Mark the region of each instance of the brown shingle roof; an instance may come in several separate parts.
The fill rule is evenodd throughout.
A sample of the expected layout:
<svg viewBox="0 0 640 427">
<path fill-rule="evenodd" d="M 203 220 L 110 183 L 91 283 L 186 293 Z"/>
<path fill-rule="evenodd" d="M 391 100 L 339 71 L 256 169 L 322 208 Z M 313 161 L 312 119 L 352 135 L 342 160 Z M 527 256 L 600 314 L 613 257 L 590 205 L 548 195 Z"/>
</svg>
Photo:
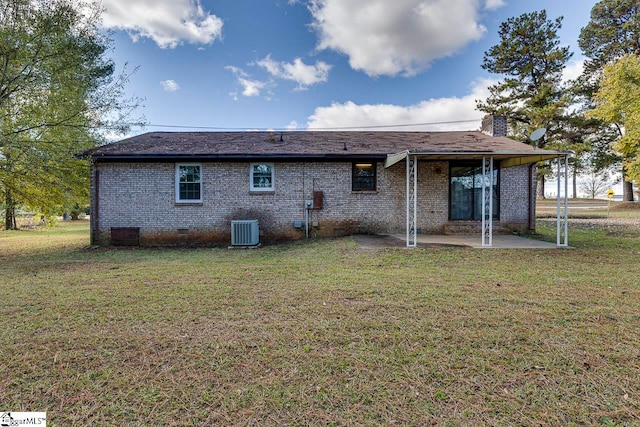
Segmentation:
<svg viewBox="0 0 640 427">
<path fill-rule="evenodd" d="M 168 158 L 219 159 L 282 158 L 342 158 L 346 159 L 358 157 L 384 158 L 390 154 L 406 151 L 421 153 L 468 153 L 518 152 L 524 155 L 537 153 L 532 146 L 503 137 L 493 137 L 477 131 L 451 132 L 375 132 L 357 131 L 329 132 L 310 131 L 278 132 L 150 132 L 96 148 L 82 154 L 97 159 L 155 159 Z"/>
</svg>

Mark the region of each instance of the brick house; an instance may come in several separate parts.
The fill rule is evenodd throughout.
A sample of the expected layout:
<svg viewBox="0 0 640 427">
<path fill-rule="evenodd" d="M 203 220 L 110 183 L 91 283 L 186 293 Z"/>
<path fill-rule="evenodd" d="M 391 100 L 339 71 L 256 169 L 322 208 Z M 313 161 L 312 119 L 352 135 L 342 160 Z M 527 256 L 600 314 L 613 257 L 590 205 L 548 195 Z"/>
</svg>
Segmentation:
<svg viewBox="0 0 640 427">
<path fill-rule="evenodd" d="M 151 132 L 99 147 L 82 154 L 91 158 L 91 244 L 190 245 L 228 245 L 232 240 L 232 222 L 256 221 L 260 242 L 272 242 L 318 236 L 332 236 L 359 233 L 407 233 L 407 244 L 417 233 L 472 232 L 486 234 L 488 224 L 490 232 L 524 232 L 535 228 L 535 162 L 567 155 L 563 152 L 543 150 L 506 138 L 506 118 L 489 116 L 483 123 L 483 131 L 457 132 L 329 132 L 299 131 L 278 133 L 270 132 Z"/>
</svg>

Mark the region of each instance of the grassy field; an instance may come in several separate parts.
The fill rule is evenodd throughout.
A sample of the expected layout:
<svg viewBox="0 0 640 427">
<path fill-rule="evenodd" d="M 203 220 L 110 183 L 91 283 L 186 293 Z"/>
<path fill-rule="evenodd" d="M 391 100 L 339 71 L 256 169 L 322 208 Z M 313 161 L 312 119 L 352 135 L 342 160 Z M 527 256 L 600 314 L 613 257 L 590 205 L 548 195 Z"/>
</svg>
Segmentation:
<svg viewBox="0 0 640 427">
<path fill-rule="evenodd" d="M 640 218 L 640 203 L 612 201 L 601 199 L 568 199 L 568 208 L 569 216 L 575 218 Z M 545 199 L 543 200 L 536 200 L 536 212 L 539 217 L 551 217 L 555 218 L 557 214 L 557 199 Z"/>
<path fill-rule="evenodd" d="M 538 250 L 410 249 L 359 250 L 351 238 L 294 243 L 243 251 L 220 249 L 89 249 L 87 223 L 75 222 L 47 230 L 0 232 L 0 411 L 46 411 L 50 426 L 220 425 L 420 425 L 581 425 L 640 426 L 640 230 L 622 226 L 580 228 L 571 231 L 571 249 Z M 555 241 L 555 228 L 540 227 L 541 237 Z"/>
</svg>

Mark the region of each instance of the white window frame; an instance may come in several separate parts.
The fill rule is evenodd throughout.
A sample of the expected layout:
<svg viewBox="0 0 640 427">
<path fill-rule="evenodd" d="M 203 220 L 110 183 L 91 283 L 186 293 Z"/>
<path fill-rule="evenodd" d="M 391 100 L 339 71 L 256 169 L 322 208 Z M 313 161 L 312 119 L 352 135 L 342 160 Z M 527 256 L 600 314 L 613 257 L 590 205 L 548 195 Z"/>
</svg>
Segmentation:
<svg viewBox="0 0 640 427">
<path fill-rule="evenodd" d="M 250 164 L 250 171 L 249 175 L 250 187 L 250 191 L 261 192 L 270 192 L 275 191 L 275 168 L 273 163 L 263 162 L 256 162 Z M 254 165 L 268 165 L 271 169 L 271 187 L 254 187 Z"/>
<path fill-rule="evenodd" d="M 201 163 L 175 163 L 175 203 L 202 203 L 203 191 L 203 181 L 202 177 L 203 173 L 203 168 Z M 195 166 L 199 167 L 200 175 L 199 186 L 200 184 L 200 199 L 180 199 L 180 169 L 183 167 L 187 167 L 189 166 Z"/>
</svg>

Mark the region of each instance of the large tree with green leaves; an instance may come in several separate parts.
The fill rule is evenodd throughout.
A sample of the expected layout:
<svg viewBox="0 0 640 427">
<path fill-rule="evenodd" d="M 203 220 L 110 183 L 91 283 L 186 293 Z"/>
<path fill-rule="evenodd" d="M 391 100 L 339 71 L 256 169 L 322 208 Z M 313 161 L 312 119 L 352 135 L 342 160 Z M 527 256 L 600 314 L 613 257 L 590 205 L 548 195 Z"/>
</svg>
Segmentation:
<svg viewBox="0 0 640 427">
<path fill-rule="evenodd" d="M 582 83 L 585 95 L 592 100 L 594 94 L 598 89 L 601 76 L 605 65 L 628 54 L 640 54 L 640 0 L 602 0 L 592 7 L 589 23 L 581 31 L 578 43 L 587 58 Z M 633 189 L 626 168 L 623 166 L 623 200 L 633 201 Z M 621 138 L 623 127 L 620 123 L 609 122 L 602 125 L 603 132 L 619 130 L 615 138 Z M 623 164 L 628 164 L 634 159 L 624 159 L 618 156 L 617 161 L 623 160 Z M 603 158 L 611 161 L 613 157 Z"/>
<path fill-rule="evenodd" d="M 102 133 L 107 129 L 113 132 L 126 131 L 128 116 L 138 104 L 138 99 L 124 99 L 124 85 L 127 79 L 126 73 L 116 73 L 114 63 L 106 55 L 112 44 L 99 29 L 100 10 L 94 5 L 71 0 L 5 0 L 0 7 L 0 191 L 4 196 L 6 228 L 13 228 L 15 207 L 23 206 L 46 213 L 60 210 L 77 203 L 86 203 L 88 196 L 88 164 L 73 157 L 75 153 L 95 146 L 103 141 Z"/>
<path fill-rule="evenodd" d="M 598 146 L 599 139 L 594 137 L 596 131 L 600 123 L 597 119 L 585 117 L 584 112 L 580 110 L 573 110 L 571 113 L 566 115 L 556 130 L 555 135 L 555 145 L 559 148 L 572 151 L 574 155 L 570 157 L 568 163 L 572 178 L 572 197 L 578 197 L 578 186 L 577 177 L 593 165 L 592 159 L 595 153 L 599 153 Z"/>
<path fill-rule="evenodd" d="M 629 179 L 640 183 L 640 57 L 633 54 L 627 54 L 616 61 L 606 65 L 597 91 L 594 97 L 596 105 L 590 114 L 607 122 L 619 124 L 621 137 L 614 144 L 614 148 L 623 155 L 625 168 Z"/>
<path fill-rule="evenodd" d="M 588 73 L 599 73 L 606 64 L 626 54 L 640 54 L 640 0 L 602 0 L 592 7 L 589 23 L 581 30 L 578 42 L 579 46 L 588 59 L 585 64 L 585 68 Z"/>
<path fill-rule="evenodd" d="M 503 80 L 489 88 L 490 96 L 485 100 L 477 101 L 477 109 L 488 114 L 501 114 L 507 116 L 514 131 L 514 138 L 525 139 L 520 135 L 529 135 L 537 128 L 545 127 L 548 131 L 544 141 L 538 144 L 554 144 L 559 147 L 560 141 L 558 137 L 564 117 L 565 109 L 571 102 L 570 94 L 562 89 L 562 73 L 572 54 L 568 47 L 560 45 L 558 33 L 562 23 L 562 16 L 553 20 L 547 18 L 546 10 L 513 17 L 502 23 L 499 30 L 500 42 L 485 52 L 482 67 L 490 72 L 505 76 Z M 544 195 L 544 179 L 545 167 L 540 167 L 539 172 L 539 197 Z"/>
</svg>

